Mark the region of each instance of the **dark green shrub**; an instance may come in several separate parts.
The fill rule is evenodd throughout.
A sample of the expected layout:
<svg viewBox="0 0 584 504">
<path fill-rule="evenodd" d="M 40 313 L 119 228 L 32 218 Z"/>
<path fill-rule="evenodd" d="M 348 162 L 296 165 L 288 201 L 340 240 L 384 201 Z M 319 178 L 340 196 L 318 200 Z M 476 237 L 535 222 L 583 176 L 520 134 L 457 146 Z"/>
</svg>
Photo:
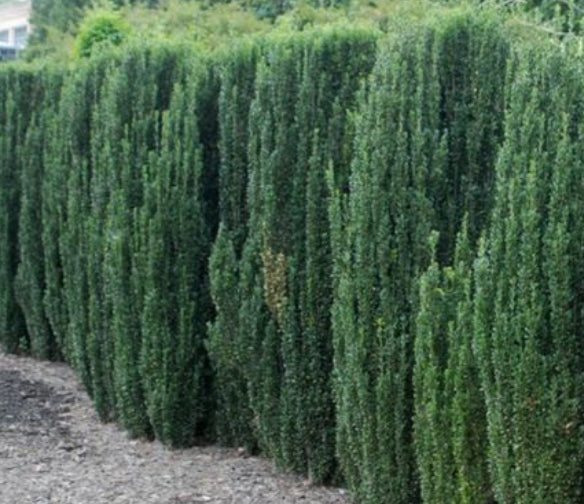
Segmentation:
<svg viewBox="0 0 584 504">
<path fill-rule="evenodd" d="M 460 233 L 453 267 L 442 268 L 434 261 L 420 279 L 420 306 L 416 320 L 415 365 L 414 372 L 415 410 L 415 443 L 423 503 L 492 503 L 491 483 L 488 470 L 486 414 L 476 358 L 473 351 L 473 335 L 472 260 L 474 256 L 466 224 Z"/>
<path fill-rule="evenodd" d="M 64 124 L 62 141 L 54 143 L 55 151 L 50 154 L 55 157 L 54 183 L 65 181 L 65 201 L 58 201 L 52 216 L 62 228 L 59 238 L 60 262 L 58 266 L 62 272 L 62 296 L 65 301 L 68 325 L 65 345 L 67 358 L 75 368 L 94 400 L 101 418 L 110 418 L 110 410 L 100 386 L 102 361 L 96 354 L 101 347 L 98 339 L 106 336 L 99 328 L 98 320 L 101 315 L 97 303 L 96 293 L 99 288 L 99 256 L 95 256 L 95 246 L 99 251 L 99 245 L 92 235 L 94 229 L 89 226 L 92 209 L 92 185 L 96 185 L 93 179 L 92 140 L 95 118 L 93 113 L 96 109 L 101 91 L 107 76 L 107 61 L 101 59 L 81 68 L 64 86 L 59 118 Z M 59 288 L 58 282 L 52 289 Z M 59 282 L 59 278 L 55 276 L 54 281 Z"/>
<path fill-rule="evenodd" d="M 60 112 L 60 107 L 66 108 L 67 98 L 60 96 L 52 114 L 48 114 L 44 126 L 45 144 L 44 171 L 41 184 L 42 218 L 40 227 L 44 256 L 44 277 L 43 304 L 46 316 L 61 356 L 71 364 L 73 356 L 71 341 L 68 337 L 68 328 L 69 322 L 66 298 L 64 290 L 64 267 L 62 241 L 66 217 L 68 166 L 66 150 L 72 131 L 79 126 L 75 121 L 63 121 Z M 63 82 L 60 88 L 64 88 Z"/>
<path fill-rule="evenodd" d="M 331 263 L 328 234 L 326 167 L 330 165 L 340 172 L 346 172 L 351 150 L 347 115 L 362 77 L 367 75 L 373 63 L 375 39 L 371 34 L 352 30 L 315 34 L 279 41 L 268 48 L 260 60 L 255 83 L 256 94 L 249 113 L 250 121 L 248 171 L 240 176 L 249 181 L 246 204 L 241 215 L 248 215 L 247 236 L 239 266 L 240 277 L 239 344 L 246 349 L 242 354 L 256 434 L 261 449 L 273 456 L 283 468 L 307 473 L 315 482 L 330 479 L 335 472 L 334 439 L 334 411 L 331 380 L 332 362 L 332 341 L 329 312 L 332 299 L 330 276 Z M 257 319 L 250 321 L 250 309 Z"/>
<path fill-rule="evenodd" d="M 204 115 L 205 107 L 204 99 L 218 91 L 215 77 L 202 65 L 187 65 L 173 92 L 169 110 L 163 113 L 160 151 L 151 157 L 144 175 L 144 204 L 141 211 L 139 229 L 144 265 L 140 273 L 143 280 L 143 291 L 141 372 L 149 418 L 157 438 L 173 446 L 191 445 L 196 435 L 201 435 L 212 416 L 208 358 L 205 351 L 206 325 L 211 316 L 207 271 L 212 225 L 205 216 L 211 201 L 205 200 L 212 178 L 213 165 L 205 163 L 205 142 L 210 140 L 203 128 L 204 122 L 214 120 Z"/>
<path fill-rule="evenodd" d="M 582 67 L 569 46 L 560 51 L 555 46 L 543 44 L 519 53 L 517 76 L 510 90 L 506 127 L 507 135 L 498 161 L 496 202 L 486 240 L 481 249 L 475 273 L 476 288 L 474 333 L 482 385 L 486 398 L 489 444 L 488 452 L 496 500 L 501 503 L 555 502 L 576 503 L 582 500 L 582 458 L 584 451 L 582 432 L 582 377 L 583 367 L 581 341 L 582 313 L 578 307 L 582 293 L 582 203 L 581 199 L 582 165 L 581 125 Z"/>
<path fill-rule="evenodd" d="M 246 194 L 248 183 L 248 158 L 249 140 L 248 129 L 250 105 L 254 95 L 254 86 L 259 49 L 254 44 L 240 47 L 221 62 L 221 89 L 219 98 L 220 154 L 219 181 L 219 218 L 221 225 L 210 258 L 210 283 L 216 314 L 215 319 L 209 327 L 209 354 L 213 365 L 216 382 L 217 407 L 215 429 L 219 442 L 230 445 L 244 445 L 250 450 L 254 449 L 257 442 L 254 432 L 253 415 L 249 397 L 246 368 L 249 363 L 245 358 L 246 349 L 238 335 L 242 328 L 239 320 L 241 304 L 247 302 L 239 290 L 239 262 L 248 227 L 248 209 L 246 203 Z"/>
<path fill-rule="evenodd" d="M 105 210 L 106 220 L 104 234 L 105 247 L 103 258 L 104 303 L 107 316 L 104 322 L 113 339 L 113 376 L 116 417 L 132 436 L 152 436 L 152 430 L 146 408 L 144 387 L 141 372 L 141 355 L 143 339 L 141 320 L 144 303 L 145 280 L 143 276 L 146 249 L 141 242 L 144 238 L 139 232 L 139 214 L 144 198 L 142 171 L 149 161 L 160 140 L 158 124 L 160 109 L 168 107 L 167 80 L 173 78 L 177 55 L 167 50 L 144 50 L 132 47 L 127 53 L 121 65 L 110 76 L 111 81 L 104 106 L 107 110 L 103 123 L 107 141 L 100 147 L 110 154 L 111 164 L 106 164 L 108 199 Z"/>
<path fill-rule="evenodd" d="M 18 225 L 20 220 L 21 198 L 21 176 L 25 160 L 24 154 L 27 141 L 27 129 L 33 117 L 35 107 L 42 105 L 36 101 L 37 95 L 34 91 L 37 75 L 34 71 L 9 67 L 0 73 L 0 92 L 2 96 L 0 107 L 0 279 L 0 342 L 4 350 L 10 352 L 27 351 L 30 346 L 23 313 L 17 302 L 16 289 L 16 281 L 19 259 Z M 34 143 L 29 139 L 29 144 Z"/>
<path fill-rule="evenodd" d="M 355 155 L 353 159 L 348 198 L 339 191 L 331 206 L 333 251 L 335 259 L 335 298 L 333 318 L 339 458 L 352 491 L 361 502 L 376 503 L 391 502 L 409 504 L 419 501 L 419 479 L 426 481 L 443 476 L 428 465 L 416 462 L 413 433 L 414 401 L 414 347 L 420 275 L 430 266 L 432 253 L 428 241 L 431 230 L 439 230 L 436 252 L 439 265 L 452 264 L 456 238 L 464 213 L 469 212 L 469 234 L 474 241 L 484 224 L 490 206 L 496 154 L 502 135 L 502 118 L 508 45 L 495 20 L 464 11 L 446 16 L 431 24 L 411 27 L 387 39 L 378 56 L 376 68 L 361 101 L 355 136 Z M 425 453 L 422 457 L 433 457 L 435 453 Z"/>
<path fill-rule="evenodd" d="M 30 352 L 37 357 L 48 359 L 57 356 L 59 352 L 49 323 L 44 310 L 43 297 L 45 287 L 44 258 L 42 235 L 42 202 L 41 195 L 44 166 L 44 129 L 38 120 L 33 119 L 27 130 L 27 136 L 22 149 L 26 154 L 21 171 L 21 204 L 18 229 L 19 257 L 18 271 L 15 282 L 16 297 L 24 315 L 30 340 Z M 48 108 L 47 115 L 51 112 Z"/>
</svg>

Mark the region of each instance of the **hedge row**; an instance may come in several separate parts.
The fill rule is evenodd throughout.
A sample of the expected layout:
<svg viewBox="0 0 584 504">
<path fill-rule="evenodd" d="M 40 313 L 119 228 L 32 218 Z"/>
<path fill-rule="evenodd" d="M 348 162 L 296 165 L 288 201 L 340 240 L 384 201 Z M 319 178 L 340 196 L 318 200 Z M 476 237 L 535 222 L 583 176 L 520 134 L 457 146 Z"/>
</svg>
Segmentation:
<svg viewBox="0 0 584 504">
<path fill-rule="evenodd" d="M 442 465 L 428 436 L 439 435 L 423 408 L 435 398 L 420 396 L 417 418 L 414 422 L 414 397 L 420 394 L 441 394 L 442 383 L 433 381 L 425 362 L 419 362 L 413 379 L 420 276 L 429 265 L 432 253 L 428 238 L 433 230 L 440 234 L 434 250 L 439 265 L 451 264 L 458 230 L 466 213 L 470 238 L 474 240 L 484 225 L 491 204 L 496 152 L 502 139 L 505 78 L 509 47 L 499 28 L 493 23 L 467 17 L 412 31 L 386 43 L 381 48 L 357 125 L 349 198 L 339 197 L 334 205 L 334 245 L 336 289 L 333 318 L 335 336 L 336 384 L 339 450 L 349 484 L 357 489 L 362 502 L 412 503 L 418 501 L 418 477 L 425 491 L 426 479 L 437 477 L 433 464 Z M 422 322 L 437 323 L 435 312 L 420 323 L 419 346 L 428 345 Z M 448 502 L 443 497 L 427 502 Z M 414 444 L 414 424 L 418 435 Z"/>
<path fill-rule="evenodd" d="M 316 481 L 329 480 L 336 470 L 334 442 L 335 435 L 331 377 L 333 356 L 329 313 L 332 300 L 330 243 L 328 237 L 326 166 L 330 166 L 342 173 L 347 173 L 351 154 L 351 127 L 346 116 L 353 106 L 359 84 L 372 68 L 375 54 L 375 38 L 371 34 L 358 31 L 343 33 L 333 31 L 313 38 L 309 43 L 303 38 L 285 40 L 267 50 L 266 57 L 258 62 L 255 72 L 255 96 L 242 110 L 234 109 L 232 100 L 222 102 L 227 125 L 249 122 L 248 136 L 240 146 L 241 128 L 224 130 L 222 177 L 222 224 L 211 260 L 211 281 L 218 315 L 210 335 L 210 354 L 216 365 L 219 396 L 228 407 L 219 409 L 220 437 L 232 442 L 238 431 L 273 457 L 283 467 L 307 473 Z M 238 387 L 232 390 L 234 373 L 241 374 Z"/>
<path fill-rule="evenodd" d="M 314 482 L 345 482 L 360 503 L 579 503 L 583 495 L 584 348 L 578 338 L 584 323 L 581 307 L 584 295 L 583 226 L 583 72 L 578 41 L 560 44 L 515 35 L 499 16 L 445 8 L 432 20 L 409 20 L 380 42 L 376 33 L 341 26 L 240 44 L 231 54 L 196 55 L 190 47 L 125 47 L 122 52 L 103 54 L 67 70 L 5 66 L 0 71 L 0 341 L 4 350 L 68 362 L 77 370 L 102 419 L 119 421 L 133 437 L 157 438 L 172 447 L 191 446 L 199 435 L 267 454 L 283 469 L 306 474 Z"/>
<path fill-rule="evenodd" d="M 27 350 L 39 357 L 63 357 L 75 367 L 93 399 L 101 419 L 117 418 L 133 435 L 155 435 L 172 445 L 188 444 L 207 421 L 212 402 L 207 391 L 211 373 L 204 349 L 205 324 L 213 312 L 205 278 L 215 215 L 206 202 L 216 200 L 217 116 L 208 110 L 218 92 L 218 82 L 206 65 L 191 64 L 188 55 L 176 50 L 131 50 L 123 58 L 112 61 L 105 57 L 57 78 L 44 71 L 22 84 L 13 82 L 14 69 L 3 73 L 9 105 L 14 95 L 24 100 L 33 112 L 16 114 L 14 124 L 27 131 L 12 139 L 5 135 L 15 160 L 2 166 L 11 178 L 12 199 L 2 215 L 13 216 L 8 240 L 2 241 L 18 265 L 14 279 L 3 292 L 9 304 L 17 301 L 26 322 L 26 331 L 2 333 L 4 346 L 9 350 Z M 15 127 L 10 116 L 4 124 L 7 134 Z M 10 319 L 2 322 L 12 329 L 17 327 Z"/>
</svg>

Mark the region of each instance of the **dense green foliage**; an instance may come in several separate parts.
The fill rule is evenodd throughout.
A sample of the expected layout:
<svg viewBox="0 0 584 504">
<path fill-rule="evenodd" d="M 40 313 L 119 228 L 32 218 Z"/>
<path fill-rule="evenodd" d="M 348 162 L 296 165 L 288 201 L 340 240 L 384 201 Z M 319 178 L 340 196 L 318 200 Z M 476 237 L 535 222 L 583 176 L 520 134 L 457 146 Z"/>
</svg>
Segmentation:
<svg viewBox="0 0 584 504">
<path fill-rule="evenodd" d="M 32 23 L 36 28 L 34 36 L 37 42 L 41 42 L 45 41 L 48 29 L 55 29 L 61 32 L 74 32 L 79 24 L 83 19 L 85 9 L 89 9 L 98 2 L 91 0 L 32 0 Z M 122 6 L 128 3 L 144 3 L 151 7 L 156 6 L 160 0 L 112 0 L 110 3 L 115 6 Z M 108 2 L 100 2 L 105 5 Z"/>
<path fill-rule="evenodd" d="M 266 56 L 259 60 L 253 101 L 240 109 L 237 90 L 224 90 L 234 99 L 223 102 L 226 127 L 249 120 L 248 149 L 238 149 L 242 129 L 224 129 L 222 185 L 225 195 L 222 199 L 223 225 L 218 244 L 212 277 L 228 275 L 224 268 L 241 270 L 240 289 L 246 294 L 238 302 L 226 294 L 222 300 L 216 296 L 220 324 L 231 324 L 232 330 L 225 332 L 216 327 L 211 342 L 224 358 L 229 350 L 245 348 L 250 360 L 237 363 L 244 355 L 234 354 L 225 372 L 237 367 L 244 370 L 258 442 L 263 451 L 273 456 L 282 467 L 307 472 L 314 481 L 324 481 L 334 472 L 334 409 L 331 384 L 332 346 L 329 311 L 332 302 L 330 245 L 328 235 L 326 166 L 346 173 L 351 155 L 350 126 L 347 118 L 360 82 L 372 67 L 375 51 L 375 38 L 367 32 L 346 32 L 336 31 L 279 41 L 266 49 Z M 237 323 L 237 317 L 249 317 L 251 296 L 256 320 L 253 324 Z M 226 277 L 232 291 L 237 285 L 237 278 Z M 249 183 L 247 202 L 243 197 L 246 179 Z M 246 416 L 230 416 L 235 424 Z M 248 230 L 242 251 L 242 235 Z M 237 66 L 228 71 L 242 71 Z"/>
<path fill-rule="evenodd" d="M 215 78 L 205 69 L 196 67 L 188 69 L 174 86 L 169 110 L 163 114 L 160 150 L 156 158 L 152 158 L 144 176 L 144 202 L 139 221 L 139 236 L 144 269 L 138 271 L 138 282 L 143 281 L 142 336 L 141 372 L 145 389 L 148 414 L 157 437 L 173 446 L 191 445 L 195 435 L 202 433 L 209 416 L 211 401 L 208 362 L 204 349 L 206 324 L 211 316 L 206 271 L 214 219 L 206 206 L 213 203 L 216 172 L 214 154 L 216 116 L 207 110 L 208 103 L 216 101 Z"/>
<path fill-rule="evenodd" d="M 167 48 L 157 50 L 134 48 L 111 60 L 110 56 L 94 59 L 63 78 L 48 71 L 22 72 L 11 69 L 2 74 L 4 84 L 11 86 L 8 103 L 16 91 L 37 99 L 19 108 L 42 103 L 38 118 L 29 112 L 29 124 L 19 122 L 13 112 L 5 120 L 6 155 L 6 191 L 11 190 L 3 215 L 6 219 L 6 263 L 7 289 L 2 289 L 4 307 L 2 344 L 9 350 L 28 349 L 40 357 L 62 356 L 76 368 L 102 419 L 118 419 L 134 435 L 155 435 L 171 445 L 187 445 L 205 429 L 213 397 L 208 393 L 210 370 L 203 343 L 211 308 L 206 278 L 207 262 L 216 219 L 207 207 L 216 191 L 216 116 L 213 105 L 219 86 L 203 62 L 188 64 L 190 52 Z M 22 316 L 14 301 L 19 301 L 28 331 L 15 323 Z M 168 353 L 165 348 L 176 343 L 178 353 Z"/>
<path fill-rule="evenodd" d="M 268 455 L 284 470 L 303 473 L 313 482 L 345 482 L 358 502 L 370 504 L 556 504 L 579 504 L 584 486 L 584 355 L 581 342 L 584 265 L 581 248 L 584 238 L 583 64 L 581 39 L 525 29 L 524 22 L 487 8 L 412 6 L 409 12 L 403 4 L 385 24 L 386 32 L 345 23 L 243 41 L 228 51 L 201 51 L 201 45 L 131 41 L 96 51 L 69 67 L 7 65 L 0 68 L 0 342 L 3 350 L 65 361 L 75 368 L 102 419 L 119 421 L 132 437 L 157 438 L 171 447 L 191 446 L 199 435 Z M 318 10 L 301 17 L 298 10 L 285 19 L 301 24 Z"/>
<path fill-rule="evenodd" d="M 46 282 L 44 263 L 42 212 L 42 188 L 44 177 L 44 160 L 46 155 L 49 131 L 44 127 L 54 116 L 56 107 L 60 96 L 61 76 L 57 74 L 47 73 L 39 83 L 39 89 L 33 91 L 33 96 L 44 101 L 45 105 L 44 110 L 35 111 L 31 118 L 22 147 L 23 151 L 19 155 L 23 164 L 20 174 L 21 201 L 18 228 L 19 263 L 15 286 L 16 298 L 25 316 L 29 341 L 30 350 L 33 355 L 43 358 L 55 358 L 61 353 L 54 339 L 54 334 L 44 308 L 44 294 Z"/>
<path fill-rule="evenodd" d="M 489 456 L 496 500 L 501 503 L 556 502 L 576 503 L 582 500 L 582 462 L 584 443 L 582 428 L 583 394 L 582 312 L 580 308 L 582 289 L 582 183 L 582 69 L 579 49 L 566 46 L 565 53 L 541 48 L 522 54 L 514 85 L 510 92 L 506 129 L 508 133 L 499 158 L 497 174 L 497 199 L 486 241 L 480 252 L 476 268 L 475 332 L 477 355 L 486 400 L 489 440 Z"/>
<path fill-rule="evenodd" d="M 277 41 L 259 59 L 253 49 L 243 53 L 239 63 L 232 62 L 224 69 L 222 97 L 220 104 L 222 131 L 220 185 L 221 229 L 211 263 L 211 278 L 218 315 L 211 332 L 210 351 L 216 366 L 219 399 L 218 424 L 226 431 L 219 436 L 225 441 L 236 441 L 253 446 L 257 444 L 286 468 L 308 472 L 315 482 L 330 478 L 334 469 L 334 411 L 331 388 L 332 348 L 328 314 L 331 298 L 325 168 L 329 163 L 347 171 L 351 144 L 345 145 L 350 130 L 346 121 L 348 109 L 338 103 L 350 105 L 361 78 L 367 74 L 373 63 L 375 44 L 373 35 L 357 32 L 346 34 L 333 33 Z M 244 134 L 249 121 L 249 135 Z"/>
<path fill-rule="evenodd" d="M 80 33 L 87 31 L 84 26 L 93 19 L 105 15 L 124 20 L 130 27 L 130 38 L 141 40 L 145 43 L 190 42 L 205 50 L 223 45 L 229 47 L 233 40 L 275 32 L 295 32 L 340 22 L 389 34 L 402 27 L 404 18 L 423 17 L 436 7 L 447 3 L 451 5 L 470 4 L 476 12 L 493 9 L 514 17 L 525 31 L 560 35 L 579 31 L 583 11 L 580 0 L 385 0 L 377 1 L 361 0 L 114 0 L 34 0 L 32 21 L 35 27 L 24 57 L 30 60 L 39 58 L 68 63 L 77 58 Z"/>
<path fill-rule="evenodd" d="M 208 350 L 212 361 L 215 375 L 217 408 L 215 422 L 216 433 L 220 442 L 229 445 L 239 444 L 253 450 L 257 443 L 253 425 L 253 413 L 250 403 L 246 367 L 251 361 L 251 356 L 240 336 L 245 327 L 243 317 L 240 321 L 240 304 L 249 302 L 250 291 L 242 284 L 240 292 L 240 275 L 239 262 L 247 231 L 248 211 L 246 203 L 246 195 L 248 179 L 248 132 L 249 112 L 254 93 L 256 68 L 259 55 L 258 46 L 241 46 L 239 51 L 224 59 L 221 71 L 221 86 L 218 111 L 220 128 L 219 211 L 220 226 L 210 259 L 210 286 L 216 313 L 215 319 L 209 326 Z M 242 318 L 248 311 L 250 306 L 241 307 Z"/>
<path fill-rule="evenodd" d="M 488 468 L 485 406 L 480 385 L 477 363 L 474 355 L 472 338 L 473 308 L 471 270 L 472 250 L 467 230 L 465 225 L 460 234 L 453 266 L 441 269 L 435 260 L 420 280 L 420 306 L 416 321 L 414 384 L 415 396 L 415 440 L 423 503 L 491 503 L 492 497 Z"/>
<path fill-rule="evenodd" d="M 356 127 L 356 152 L 352 165 L 350 199 L 332 204 L 336 220 L 334 238 L 337 290 L 333 315 L 335 345 L 340 456 L 349 483 L 364 502 L 412 503 L 418 499 L 416 466 L 412 434 L 413 400 L 412 379 L 419 276 L 430 264 L 429 234 L 434 229 L 441 233 L 435 252 L 440 264 L 451 263 L 456 235 L 465 211 L 470 214 L 469 234 L 477 236 L 490 203 L 497 146 L 500 141 L 507 45 L 501 32 L 492 23 L 463 17 L 389 39 L 382 48 Z M 420 367 L 420 373 L 429 372 L 426 365 Z M 427 476 L 421 466 L 422 481 Z"/>
<path fill-rule="evenodd" d="M 30 98 L 29 92 L 35 83 L 34 74 L 9 68 L 1 74 L 0 87 L 2 98 L 0 108 L 0 234 L 0 312 L 0 327 L 2 346 L 10 352 L 16 352 L 20 349 L 25 349 L 29 346 L 22 311 L 16 300 L 15 283 L 19 259 L 18 246 L 18 228 L 20 209 L 20 182 L 24 161 L 21 154 L 21 148 L 25 141 L 28 124 L 31 120 L 32 107 L 41 103 L 34 103 Z"/>
<path fill-rule="evenodd" d="M 80 27 L 76 42 L 76 50 L 79 57 L 89 57 L 96 47 L 105 44 L 109 44 L 115 46 L 121 45 L 126 39 L 130 30 L 129 25 L 120 17 L 114 13 L 106 12 L 98 13 L 86 18 Z"/>
</svg>

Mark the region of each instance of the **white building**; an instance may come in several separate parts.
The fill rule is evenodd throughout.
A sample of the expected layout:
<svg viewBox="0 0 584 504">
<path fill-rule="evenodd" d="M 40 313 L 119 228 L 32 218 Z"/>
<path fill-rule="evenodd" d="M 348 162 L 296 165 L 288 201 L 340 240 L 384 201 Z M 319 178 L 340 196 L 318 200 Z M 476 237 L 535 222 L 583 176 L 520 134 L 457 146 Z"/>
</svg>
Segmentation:
<svg viewBox="0 0 584 504">
<path fill-rule="evenodd" d="M 17 49 L 23 49 L 26 45 L 31 30 L 30 17 L 32 9 L 32 4 L 31 0 L 15 0 L 7 3 L 0 3 L 0 46 L 6 46 L 13 47 Z"/>
</svg>

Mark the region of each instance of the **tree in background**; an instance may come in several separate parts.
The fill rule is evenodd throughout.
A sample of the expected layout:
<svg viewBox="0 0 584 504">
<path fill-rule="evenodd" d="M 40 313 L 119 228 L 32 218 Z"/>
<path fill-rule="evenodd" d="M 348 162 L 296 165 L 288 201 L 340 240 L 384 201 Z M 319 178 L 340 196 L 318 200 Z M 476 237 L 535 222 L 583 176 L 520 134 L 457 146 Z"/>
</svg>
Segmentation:
<svg viewBox="0 0 584 504">
<path fill-rule="evenodd" d="M 94 9 L 110 10 L 136 3 L 142 3 L 154 8 L 160 4 L 160 0 L 42 0 L 32 0 L 32 10 L 31 23 L 35 28 L 31 36 L 30 43 L 32 49 L 30 53 L 33 57 L 45 54 L 47 49 L 42 46 L 57 43 L 51 39 L 56 38 L 62 43 L 65 35 L 75 35 L 84 19 L 87 11 Z"/>
<path fill-rule="evenodd" d="M 106 44 L 114 46 L 119 46 L 125 41 L 130 32 L 130 25 L 121 17 L 117 13 L 105 11 L 98 11 L 86 16 L 79 28 L 79 32 L 76 39 L 76 44 L 75 51 L 78 57 L 89 57 L 95 48 Z"/>
<path fill-rule="evenodd" d="M 31 39 L 31 43 L 40 42 L 46 40 L 49 28 L 53 28 L 62 32 L 73 32 L 83 16 L 83 9 L 89 7 L 92 1 L 88 0 L 33 0 L 32 5 L 32 12 L 31 23 L 36 27 Z"/>
</svg>

